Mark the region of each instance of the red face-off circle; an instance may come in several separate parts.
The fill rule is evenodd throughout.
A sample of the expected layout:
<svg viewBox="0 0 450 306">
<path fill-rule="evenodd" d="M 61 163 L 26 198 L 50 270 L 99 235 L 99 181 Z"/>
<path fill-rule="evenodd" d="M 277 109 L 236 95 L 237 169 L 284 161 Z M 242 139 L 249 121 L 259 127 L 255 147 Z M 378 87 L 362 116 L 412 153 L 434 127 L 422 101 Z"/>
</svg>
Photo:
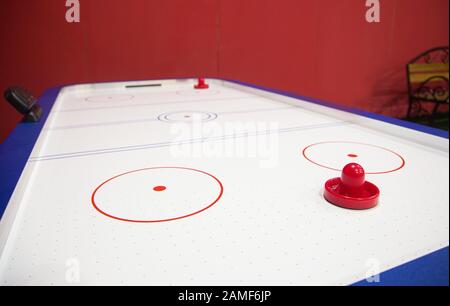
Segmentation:
<svg viewBox="0 0 450 306">
<path fill-rule="evenodd" d="M 322 142 L 310 145 L 303 149 L 302 154 L 306 160 L 318 166 L 335 171 L 342 171 L 343 167 L 349 163 L 357 162 L 363 166 L 366 170 L 366 174 L 385 174 L 395 172 L 403 168 L 406 163 L 404 158 L 399 154 L 389 149 L 379 146 L 365 143 L 342 141 L 329 141 L 327 142 Z"/>
<path fill-rule="evenodd" d="M 154 167 L 152 168 L 139 169 L 117 175 L 107 180 L 98 186 L 94 191 L 91 197 L 91 202 L 96 211 L 109 218 L 121 221 L 135 223 L 155 223 L 173 221 L 182 219 L 196 215 L 201 213 L 215 205 L 221 198 L 224 190 L 223 185 L 218 178 L 206 172 L 197 169 L 178 167 Z M 108 184 L 118 179 L 129 175 L 152 170 L 163 170 L 163 169 L 187 171 L 190 172 L 203 175 L 210 178 L 218 187 L 218 193 L 216 197 L 202 208 L 189 213 L 169 218 L 150 220 L 140 220 L 124 218 L 107 212 L 103 209 L 100 206 L 96 199 L 97 194 Z M 152 186 L 153 191 L 157 193 L 166 193 L 167 189 L 165 185 Z M 184 195 L 178 195 L 182 198 Z M 171 192 L 173 192 L 173 188 L 171 188 Z"/>
<path fill-rule="evenodd" d="M 135 97 L 132 95 L 123 94 L 120 94 L 116 95 L 107 95 L 90 97 L 83 99 L 87 102 L 120 102 L 134 99 Z"/>
</svg>

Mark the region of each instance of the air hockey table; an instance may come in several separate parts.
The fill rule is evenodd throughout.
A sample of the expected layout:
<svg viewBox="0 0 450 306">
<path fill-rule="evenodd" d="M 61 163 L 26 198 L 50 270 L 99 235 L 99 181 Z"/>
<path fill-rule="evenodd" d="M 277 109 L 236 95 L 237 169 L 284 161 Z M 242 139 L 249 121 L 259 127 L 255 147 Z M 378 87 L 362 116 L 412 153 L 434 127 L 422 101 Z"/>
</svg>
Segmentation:
<svg viewBox="0 0 450 306">
<path fill-rule="evenodd" d="M 194 89 L 195 79 L 125 82 L 76 85 L 50 89 L 39 99 L 45 114 L 38 124 L 20 124 L 0 147 L 0 210 L 3 214 L 0 225 L 0 285 L 253 285 L 448 285 L 449 205 L 449 148 L 448 133 L 381 116 L 235 81 L 208 79 L 209 89 Z M 379 187 L 381 194 L 378 206 L 368 210 L 347 210 L 331 204 L 323 198 L 324 182 L 339 175 L 342 168 L 349 162 L 357 162 L 365 168 L 368 180 Z"/>
</svg>

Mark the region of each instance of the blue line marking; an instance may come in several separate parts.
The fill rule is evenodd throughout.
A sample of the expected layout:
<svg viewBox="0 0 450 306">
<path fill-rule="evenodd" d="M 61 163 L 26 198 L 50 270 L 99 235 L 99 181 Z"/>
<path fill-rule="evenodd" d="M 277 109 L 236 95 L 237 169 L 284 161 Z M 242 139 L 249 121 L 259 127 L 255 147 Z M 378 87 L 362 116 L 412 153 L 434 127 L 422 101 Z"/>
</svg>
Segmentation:
<svg viewBox="0 0 450 306">
<path fill-rule="evenodd" d="M 156 118 L 140 119 L 132 120 L 114 121 L 101 123 L 81 124 L 74 125 L 60 126 L 52 127 L 54 128 L 45 129 L 45 131 L 53 131 L 75 129 L 84 128 L 99 127 L 115 125 L 122 125 L 142 123 L 160 121 L 169 122 L 170 120 L 164 117 L 167 120 L 162 120 L 161 117 L 170 113 L 165 113 L 160 115 Z M 301 108 L 297 106 L 290 106 L 288 107 L 272 108 L 252 110 L 234 111 L 226 112 L 222 112 L 217 114 L 213 113 L 208 113 L 214 116 L 207 121 L 213 120 L 217 118 L 217 115 L 230 114 L 252 113 L 263 112 L 276 111 L 288 109 Z M 187 112 L 202 112 L 200 111 L 180 111 L 178 112 L 174 112 L 171 114 Z"/>
<path fill-rule="evenodd" d="M 45 131 L 53 131 L 64 130 L 75 129 L 84 128 L 97 127 L 101 127 L 115 125 L 122 125 L 133 124 L 158 121 L 154 118 L 151 118 L 147 119 L 134 120 L 114 121 L 101 123 L 83 124 L 74 125 L 62 126 L 58 126 L 51 128 L 43 130 Z"/>
<path fill-rule="evenodd" d="M 111 148 L 106 149 L 90 150 L 69 153 L 55 154 L 33 157 L 29 158 L 29 162 L 36 162 L 63 159 L 82 157 L 97 155 L 132 151 L 150 149 L 159 148 L 177 145 L 193 144 L 196 143 L 210 141 L 216 141 L 253 136 L 267 135 L 275 133 L 285 133 L 301 131 L 315 129 L 336 127 L 352 125 L 354 123 L 342 121 L 341 122 L 337 122 L 304 126 L 293 127 L 275 130 L 266 130 L 253 133 L 245 132 L 227 135 L 194 139 L 189 139 L 173 142 L 167 142 L 146 144 Z"/>
<path fill-rule="evenodd" d="M 265 91 L 300 100 L 335 109 L 369 118 L 414 130 L 447 139 L 449 139 L 449 132 L 442 130 L 418 124 L 382 115 L 369 112 L 354 108 L 352 108 L 314 98 L 304 96 L 280 90 L 273 89 L 260 86 L 238 81 L 232 80 L 223 80 L 225 81 L 247 87 Z"/>
</svg>

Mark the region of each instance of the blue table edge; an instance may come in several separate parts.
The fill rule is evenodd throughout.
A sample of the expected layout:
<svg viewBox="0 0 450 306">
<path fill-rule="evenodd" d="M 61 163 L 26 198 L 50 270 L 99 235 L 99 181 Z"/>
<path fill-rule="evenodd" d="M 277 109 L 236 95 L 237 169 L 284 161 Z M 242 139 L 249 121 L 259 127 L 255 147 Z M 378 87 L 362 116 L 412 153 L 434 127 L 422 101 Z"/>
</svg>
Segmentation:
<svg viewBox="0 0 450 306">
<path fill-rule="evenodd" d="M 0 218 L 1 218 L 12 195 L 18 181 L 54 103 L 60 92 L 66 86 L 58 86 L 47 90 L 39 99 L 39 103 L 43 109 L 43 115 L 40 122 L 32 124 L 28 123 L 20 123 L 0 146 L 0 179 L 2 183 L 0 190 Z M 380 282 L 372 282 L 365 280 L 353 284 L 353 286 L 449 286 L 449 246 L 384 272 L 379 277 Z M 288 97 L 351 113 L 406 128 L 448 139 L 448 132 L 421 125 L 360 110 L 313 98 L 234 80 L 214 78 L 208 78 L 223 81 Z M 194 78 L 181 78 L 185 80 Z"/>
</svg>

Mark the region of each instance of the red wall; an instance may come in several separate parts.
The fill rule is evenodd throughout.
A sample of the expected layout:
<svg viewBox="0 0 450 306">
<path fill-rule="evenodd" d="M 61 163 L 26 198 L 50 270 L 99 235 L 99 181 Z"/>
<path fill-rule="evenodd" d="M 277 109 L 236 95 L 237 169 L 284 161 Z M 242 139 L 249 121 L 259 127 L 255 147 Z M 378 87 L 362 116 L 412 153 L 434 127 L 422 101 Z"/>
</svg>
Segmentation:
<svg viewBox="0 0 450 306">
<path fill-rule="evenodd" d="M 0 0 L 0 38 L 3 42 L 0 51 L 0 91 L 11 85 L 17 84 L 27 87 L 38 96 L 48 87 L 70 83 L 136 79 L 147 79 L 165 77 L 181 77 L 199 75 L 217 76 L 217 54 L 218 8 L 216 0 L 86 0 L 81 0 L 81 24 L 68 24 L 65 19 L 66 8 L 64 0 Z M 1 143 L 20 119 L 13 108 L 0 98 L 0 141 Z"/>
<path fill-rule="evenodd" d="M 356 107 L 371 111 L 400 117 L 405 115 L 406 96 L 405 63 L 427 49 L 442 45 L 448 45 L 449 27 L 449 0 L 381 0 L 381 24 L 368 24 L 365 19 L 365 0 L 311 0 L 307 1 L 289 0 L 270 1 L 266 0 L 227 0 L 221 2 L 221 24 L 220 71 L 222 76 L 280 89 L 312 97 Z"/>
<path fill-rule="evenodd" d="M 65 0 L 0 0 L 0 37 L 3 43 L 0 52 L 0 91 L 13 84 L 23 85 L 39 95 L 48 87 L 69 83 L 193 76 L 197 75 L 216 76 L 245 81 L 390 115 L 403 116 L 405 103 L 405 86 L 404 65 L 410 58 L 431 47 L 448 44 L 449 27 L 448 0 L 382 0 L 381 24 L 368 24 L 365 20 L 365 0 L 99 0 L 81 0 L 81 24 L 68 24 L 65 20 Z M 0 100 L 0 142 L 4 139 L 19 119 L 14 110 L 4 102 Z"/>
</svg>

